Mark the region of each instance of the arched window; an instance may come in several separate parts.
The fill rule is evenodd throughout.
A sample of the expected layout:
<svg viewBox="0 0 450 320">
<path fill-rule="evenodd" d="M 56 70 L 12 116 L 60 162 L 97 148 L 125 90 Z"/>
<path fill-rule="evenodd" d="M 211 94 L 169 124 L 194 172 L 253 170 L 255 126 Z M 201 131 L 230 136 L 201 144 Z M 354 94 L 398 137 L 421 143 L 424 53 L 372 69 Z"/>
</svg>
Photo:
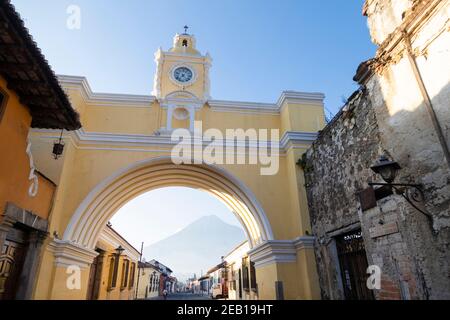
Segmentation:
<svg viewBox="0 0 450 320">
<path fill-rule="evenodd" d="M 182 43 L 183 48 L 184 47 L 188 47 L 188 40 L 186 39 L 184 39 Z"/>
</svg>

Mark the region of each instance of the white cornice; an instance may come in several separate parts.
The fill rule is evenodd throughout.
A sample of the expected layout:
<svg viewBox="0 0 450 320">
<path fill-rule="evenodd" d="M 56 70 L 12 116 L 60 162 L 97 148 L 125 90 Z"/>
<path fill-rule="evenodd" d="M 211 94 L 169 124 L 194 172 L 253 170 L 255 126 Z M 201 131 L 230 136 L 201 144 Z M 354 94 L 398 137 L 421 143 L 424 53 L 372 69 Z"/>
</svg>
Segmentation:
<svg viewBox="0 0 450 320">
<path fill-rule="evenodd" d="M 249 255 L 252 262 L 254 262 L 256 267 L 261 267 L 276 263 L 293 263 L 297 261 L 297 252 L 306 249 L 313 249 L 315 237 L 305 236 L 292 240 L 275 240 L 267 241 L 255 248 L 249 251 Z"/>
<path fill-rule="evenodd" d="M 150 108 L 152 103 L 157 99 L 154 96 L 146 95 L 115 94 L 107 93 L 94 93 L 85 77 L 59 75 L 58 79 L 61 85 L 65 89 L 78 90 L 85 101 L 87 105 L 97 106 L 124 107 L 141 107 Z"/>
<path fill-rule="evenodd" d="M 293 243 L 297 251 L 299 250 L 308 249 L 313 249 L 314 247 L 315 240 L 316 238 L 312 236 L 302 236 L 304 237 L 300 237 L 293 240 Z"/>
<path fill-rule="evenodd" d="M 205 56 L 201 54 L 200 53 L 196 55 L 194 54 L 178 52 L 163 51 L 162 54 L 168 57 L 178 58 L 183 60 L 184 62 L 186 58 L 187 57 L 193 59 L 199 60 L 203 60 L 206 56 Z M 204 62 L 199 62 L 202 63 L 206 63 L 206 61 L 202 61 Z"/>
<path fill-rule="evenodd" d="M 311 93 L 292 91 L 284 91 L 276 103 L 263 103 L 236 101 L 214 100 L 208 100 L 207 102 L 212 111 L 223 112 L 233 112 L 249 114 L 279 115 L 287 104 L 313 105 L 323 108 L 325 96 L 321 93 Z M 87 105 L 93 106 L 126 107 L 140 107 L 149 108 L 157 100 L 155 96 L 101 93 L 94 93 L 91 89 L 86 77 L 59 75 L 58 80 L 65 89 L 79 90 L 81 95 L 85 101 Z M 164 54 L 168 54 L 166 51 Z"/>
<path fill-rule="evenodd" d="M 80 130 L 69 132 L 64 135 L 64 139 L 70 139 L 75 147 L 104 146 L 116 146 L 120 148 L 125 148 L 129 147 L 138 148 L 165 147 L 170 148 L 179 143 L 171 140 L 171 135 L 150 135 L 128 134 L 99 133 L 91 132 L 85 132 L 82 127 Z M 289 131 L 284 134 L 279 143 L 279 150 L 280 154 L 286 153 L 289 149 L 294 148 L 306 149 L 317 139 L 317 133 L 305 132 Z M 251 150 L 257 150 L 258 146 L 269 145 L 270 142 L 249 140 L 238 141 L 235 146 L 242 147 L 247 147 Z M 60 132 L 54 130 L 40 129 L 33 129 L 33 132 L 42 134 L 39 137 L 53 140 L 59 138 Z M 213 144 L 218 146 L 227 145 L 224 140 L 216 140 Z M 203 145 L 206 146 L 211 143 L 203 140 Z M 155 150 L 154 151 L 160 152 L 163 150 Z M 142 151 L 150 151 L 148 150 L 142 149 Z"/>
<path fill-rule="evenodd" d="M 312 93 L 293 91 L 283 91 L 277 103 L 278 108 L 282 109 L 285 103 L 292 104 L 314 105 L 319 106 L 323 106 L 325 95 L 321 93 Z"/>
<path fill-rule="evenodd" d="M 160 106 L 164 109 L 168 109 L 169 105 L 174 105 L 187 107 L 191 106 L 198 110 L 202 108 L 205 102 L 201 100 L 192 93 L 188 91 L 184 91 L 180 90 L 181 91 L 175 91 L 163 98 L 159 99 Z M 179 97 L 180 95 L 184 95 L 184 97 Z"/>
<path fill-rule="evenodd" d="M 282 112 L 284 107 L 288 104 L 312 105 L 314 106 L 323 107 L 325 96 L 321 93 L 310 93 L 291 91 L 284 91 L 277 102 L 278 103 L 261 103 L 249 102 L 235 101 L 213 100 L 209 100 L 208 103 L 213 111 L 228 112 L 251 113 L 267 114 L 278 115 Z"/>
<path fill-rule="evenodd" d="M 280 141 L 280 149 L 285 151 L 285 152 L 291 148 L 295 148 L 297 146 L 308 146 L 312 144 L 317 138 L 318 137 L 318 133 L 309 132 L 287 131 L 283 136 Z"/>
<path fill-rule="evenodd" d="M 90 266 L 98 254 L 97 252 L 86 248 L 74 243 L 57 239 L 55 239 L 48 245 L 48 250 L 54 254 L 55 260 L 55 265 L 58 267 L 64 267 L 77 266 L 83 269 L 91 267 Z"/>
<path fill-rule="evenodd" d="M 292 263 L 296 262 L 297 256 L 295 248 L 293 245 L 292 241 L 268 241 L 253 249 L 249 253 L 251 261 L 255 263 L 255 267 L 261 267 L 272 264 L 277 263 Z"/>
<path fill-rule="evenodd" d="M 211 108 L 212 111 L 225 112 L 253 113 L 270 114 L 275 115 L 279 115 L 279 109 L 276 104 L 247 102 L 235 101 L 213 100 L 209 100 L 208 104 Z"/>
</svg>

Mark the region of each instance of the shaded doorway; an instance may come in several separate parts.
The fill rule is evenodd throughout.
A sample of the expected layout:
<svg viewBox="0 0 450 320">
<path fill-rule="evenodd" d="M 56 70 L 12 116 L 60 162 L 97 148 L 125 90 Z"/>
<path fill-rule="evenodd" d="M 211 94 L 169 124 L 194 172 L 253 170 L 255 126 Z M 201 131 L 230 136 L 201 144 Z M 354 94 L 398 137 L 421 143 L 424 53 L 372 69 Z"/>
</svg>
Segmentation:
<svg viewBox="0 0 450 320">
<path fill-rule="evenodd" d="M 339 260 L 345 299 L 348 300 L 373 300 L 374 298 L 373 292 L 367 287 L 367 282 L 368 276 L 367 272 L 368 264 L 364 243 L 361 230 L 358 230 L 342 235 L 336 238 L 336 243 Z"/>
<path fill-rule="evenodd" d="M 102 277 L 103 260 L 104 256 L 104 251 L 103 251 L 99 249 L 95 250 L 100 254 L 94 259 L 94 261 L 91 266 L 90 270 L 88 288 L 88 294 L 87 299 L 90 300 L 98 300 L 99 298 L 100 289 Z"/>
<path fill-rule="evenodd" d="M 21 230 L 13 228 L 10 231 L 3 245 L 0 258 L 0 300 L 11 300 L 15 299 L 19 288 L 20 276 L 22 272 L 26 251 L 27 234 Z"/>
</svg>

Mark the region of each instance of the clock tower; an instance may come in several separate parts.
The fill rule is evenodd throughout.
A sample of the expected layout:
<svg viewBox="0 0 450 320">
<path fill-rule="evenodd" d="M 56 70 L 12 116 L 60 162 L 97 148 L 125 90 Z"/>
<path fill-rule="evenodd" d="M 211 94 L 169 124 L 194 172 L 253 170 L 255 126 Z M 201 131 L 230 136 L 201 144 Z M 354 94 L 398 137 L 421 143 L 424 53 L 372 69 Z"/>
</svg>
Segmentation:
<svg viewBox="0 0 450 320">
<path fill-rule="evenodd" d="M 209 71 L 211 64 L 211 58 L 209 54 L 203 55 L 196 49 L 196 41 L 195 36 L 186 32 L 182 34 L 176 34 L 173 40 L 173 46 L 169 51 L 164 51 L 160 48 L 155 55 L 155 60 L 157 67 L 154 82 L 153 94 L 158 100 L 163 100 L 177 92 L 180 93 L 184 92 L 201 101 L 206 102 L 210 97 Z"/>
<path fill-rule="evenodd" d="M 152 94 L 158 99 L 162 108 L 167 110 L 167 125 L 159 130 L 161 134 L 170 134 L 174 128 L 184 128 L 194 131 L 195 112 L 202 108 L 206 102 L 210 99 L 210 87 L 209 72 L 212 60 L 209 54 L 203 55 L 196 49 L 196 41 L 195 36 L 187 33 L 187 26 L 184 34 L 176 34 L 173 40 L 173 46 L 169 51 L 164 51 L 160 48 L 155 55 L 155 61 L 157 65 L 154 81 L 154 86 Z"/>
</svg>

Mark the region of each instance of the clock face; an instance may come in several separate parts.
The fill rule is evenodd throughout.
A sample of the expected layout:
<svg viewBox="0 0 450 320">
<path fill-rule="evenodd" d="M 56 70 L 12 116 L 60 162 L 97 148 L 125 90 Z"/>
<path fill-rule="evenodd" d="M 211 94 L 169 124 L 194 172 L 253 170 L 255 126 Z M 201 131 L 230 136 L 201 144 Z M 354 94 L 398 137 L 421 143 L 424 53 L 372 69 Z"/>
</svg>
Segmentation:
<svg viewBox="0 0 450 320">
<path fill-rule="evenodd" d="M 176 69 L 175 68 L 174 75 L 173 73 L 175 79 L 180 82 L 182 83 L 186 83 L 192 80 L 193 76 L 193 73 L 189 68 L 185 67 L 180 67 Z"/>
</svg>

